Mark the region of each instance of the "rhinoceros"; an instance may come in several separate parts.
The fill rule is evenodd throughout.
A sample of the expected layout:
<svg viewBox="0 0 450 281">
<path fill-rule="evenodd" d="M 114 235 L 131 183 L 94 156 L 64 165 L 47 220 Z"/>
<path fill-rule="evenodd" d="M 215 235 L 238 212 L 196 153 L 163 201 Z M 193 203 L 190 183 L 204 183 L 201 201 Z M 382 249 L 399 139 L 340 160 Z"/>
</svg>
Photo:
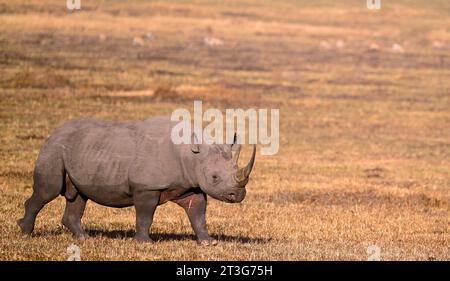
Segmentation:
<svg viewBox="0 0 450 281">
<path fill-rule="evenodd" d="M 99 204 L 117 208 L 134 206 L 136 213 L 136 232 L 133 240 L 145 242 L 150 241 L 149 231 L 156 207 L 169 201 L 175 202 L 185 210 L 196 235 L 198 243 L 205 245 L 214 245 L 218 242 L 208 235 L 205 218 L 207 195 L 219 200 L 230 203 L 242 202 L 246 194 L 246 185 L 255 162 L 256 147 L 254 144 L 251 158 L 245 167 L 239 168 L 238 163 L 241 145 L 236 142 L 236 134 L 232 144 L 196 144 L 196 136 L 193 132 L 191 144 L 174 144 L 171 139 L 171 130 L 177 124 L 168 117 L 155 117 L 144 120 L 121 123 L 91 119 L 78 119 L 68 121 L 54 131 L 44 142 L 35 165 L 33 177 L 34 182 L 32 195 L 25 203 L 25 216 L 17 221 L 23 234 L 29 234 L 33 231 L 36 217 L 43 206 L 60 195 L 66 197 L 66 205 L 62 223 L 77 237 L 86 237 L 87 233 L 82 229 L 81 220 L 87 200 L 91 200 Z"/>
</svg>

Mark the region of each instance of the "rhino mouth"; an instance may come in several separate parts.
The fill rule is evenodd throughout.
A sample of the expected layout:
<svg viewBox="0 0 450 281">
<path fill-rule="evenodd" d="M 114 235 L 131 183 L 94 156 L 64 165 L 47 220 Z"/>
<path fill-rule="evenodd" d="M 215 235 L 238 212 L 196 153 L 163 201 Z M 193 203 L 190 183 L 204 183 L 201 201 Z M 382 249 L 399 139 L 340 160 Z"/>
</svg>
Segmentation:
<svg viewBox="0 0 450 281">
<path fill-rule="evenodd" d="M 234 203 L 236 201 L 235 197 L 236 199 L 236 195 L 224 195 L 226 196 L 222 196 L 222 201 L 226 202 L 227 203 Z"/>
<path fill-rule="evenodd" d="M 227 203 L 239 203 L 243 201 L 245 197 L 245 191 L 241 192 L 235 193 L 232 193 L 226 194 L 222 196 L 221 200 Z"/>
</svg>

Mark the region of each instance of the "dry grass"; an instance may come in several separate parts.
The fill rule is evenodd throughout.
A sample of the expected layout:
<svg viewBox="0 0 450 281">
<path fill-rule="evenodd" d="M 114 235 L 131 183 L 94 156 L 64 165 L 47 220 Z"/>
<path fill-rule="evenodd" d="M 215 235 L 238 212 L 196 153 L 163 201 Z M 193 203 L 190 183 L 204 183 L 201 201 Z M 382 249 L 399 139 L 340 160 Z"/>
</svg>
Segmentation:
<svg viewBox="0 0 450 281">
<path fill-rule="evenodd" d="M 164 2 L 126 1 L 82 1 L 82 11 L 67 12 L 64 1 L 2 1 L 0 9 L 0 260 L 63 260 L 67 258 L 66 247 L 73 242 L 80 246 L 83 260 L 305 260 L 366 260 L 368 245 L 380 246 L 382 260 L 449 260 L 450 160 L 450 22 L 448 1 L 386 1 L 378 13 L 365 9 L 365 1 L 218 1 L 172 1 Z M 114 209 L 88 203 L 83 223 L 93 237 L 77 242 L 60 223 L 65 201 L 61 197 L 47 205 L 38 218 L 34 237 L 22 237 L 15 222 L 23 213 L 23 202 L 31 194 L 33 166 L 43 139 L 66 119 L 85 116 L 116 120 L 142 119 L 152 115 L 167 114 L 179 107 L 191 108 L 194 98 L 203 100 L 207 107 L 279 107 L 281 112 L 280 153 L 272 157 L 259 157 L 248 190 L 248 196 L 242 204 L 232 205 L 210 200 L 207 216 L 210 233 L 222 241 L 217 247 L 208 248 L 196 246 L 188 220 L 180 208 L 171 203 L 159 207 L 151 231 L 156 243 L 145 245 L 132 243 L 134 212 L 132 208 Z M 204 36 L 223 40 L 223 46 L 205 46 Z M 404 53 L 397 53 L 390 48 L 396 43 L 403 45 Z M 335 47 L 338 40 L 345 42 L 343 48 Z M 371 43 L 379 46 L 378 50 L 369 50 Z M 154 40 L 145 39 L 149 31 Z"/>
</svg>

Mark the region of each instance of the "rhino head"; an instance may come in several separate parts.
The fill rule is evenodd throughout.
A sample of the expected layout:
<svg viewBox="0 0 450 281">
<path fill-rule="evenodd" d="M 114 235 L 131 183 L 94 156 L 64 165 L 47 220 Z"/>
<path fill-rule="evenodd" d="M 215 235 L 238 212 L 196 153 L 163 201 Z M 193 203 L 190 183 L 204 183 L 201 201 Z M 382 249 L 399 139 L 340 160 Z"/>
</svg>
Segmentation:
<svg viewBox="0 0 450 281">
<path fill-rule="evenodd" d="M 250 174 L 254 165 L 256 152 L 256 145 L 253 145 L 253 150 L 251 158 L 245 167 L 239 168 L 238 164 L 239 156 L 241 149 L 241 145 L 236 143 L 236 135 L 233 144 L 195 144 L 191 145 L 191 150 L 194 154 L 196 160 L 195 171 L 197 181 L 201 190 L 216 199 L 229 203 L 238 203 L 244 200 L 246 193 L 245 187 L 248 182 Z"/>
</svg>

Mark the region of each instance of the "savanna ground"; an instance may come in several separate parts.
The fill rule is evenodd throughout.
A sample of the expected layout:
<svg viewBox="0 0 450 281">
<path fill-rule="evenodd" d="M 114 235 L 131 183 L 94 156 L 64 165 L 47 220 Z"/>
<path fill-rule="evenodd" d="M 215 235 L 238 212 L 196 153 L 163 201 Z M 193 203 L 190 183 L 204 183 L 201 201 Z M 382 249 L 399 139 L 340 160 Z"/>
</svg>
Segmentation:
<svg viewBox="0 0 450 281">
<path fill-rule="evenodd" d="M 449 225 L 450 195 L 450 1 L 382 1 L 381 11 L 369 11 L 364 0 L 334 1 L 81 1 L 81 11 L 67 11 L 65 0 L 1 1 L 0 11 L 0 260 L 64 260 L 68 258 L 67 248 L 72 242 L 80 247 L 82 260 L 367 260 L 369 245 L 380 247 L 382 260 L 448 260 L 450 243 Z M 222 242 L 216 247 L 198 247 L 183 209 L 171 203 L 158 207 L 151 231 L 154 244 L 133 244 L 134 208 L 114 209 L 89 202 L 82 222 L 92 237 L 81 241 L 75 240 L 60 223 L 65 203 L 62 196 L 47 205 L 38 217 L 34 237 L 22 237 L 15 221 L 23 215 L 23 202 L 32 193 L 32 171 L 41 145 L 50 132 L 69 118 L 92 117 L 121 121 L 171 113 L 176 108 L 192 108 L 194 99 L 203 101 L 204 107 L 233 108 L 280 108 L 280 150 L 276 156 L 258 156 L 244 202 L 235 205 L 209 200 L 207 221 L 210 233 Z M 242 161 L 249 159 L 247 147 Z"/>
</svg>

